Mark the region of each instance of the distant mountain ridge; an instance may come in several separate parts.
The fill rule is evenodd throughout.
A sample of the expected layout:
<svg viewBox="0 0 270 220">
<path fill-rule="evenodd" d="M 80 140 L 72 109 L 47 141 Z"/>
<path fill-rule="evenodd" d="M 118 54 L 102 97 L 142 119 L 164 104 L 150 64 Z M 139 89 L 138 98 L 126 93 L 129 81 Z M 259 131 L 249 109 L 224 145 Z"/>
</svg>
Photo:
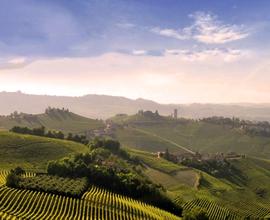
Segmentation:
<svg viewBox="0 0 270 220">
<path fill-rule="evenodd" d="M 48 106 L 60 108 L 64 107 L 75 113 L 86 117 L 106 119 L 120 113 L 133 114 L 137 112 L 141 109 L 154 111 L 158 110 L 161 115 L 171 115 L 174 109 L 178 108 L 178 115 L 181 117 L 196 118 L 200 118 L 212 116 L 238 117 L 246 119 L 257 120 L 266 120 L 270 121 L 270 104 L 265 103 L 261 104 L 240 103 L 234 104 L 202 104 L 198 103 L 190 104 L 161 104 L 153 101 L 140 98 L 135 100 L 123 97 L 103 95 L 88 95 L 77 97 L 60 96 L 38 95 L 32 95 L 19 92 L 0 92 L 0 115 L 7 115 L 15 111 L 35 114 L 42 113 Z"/>
</svg>

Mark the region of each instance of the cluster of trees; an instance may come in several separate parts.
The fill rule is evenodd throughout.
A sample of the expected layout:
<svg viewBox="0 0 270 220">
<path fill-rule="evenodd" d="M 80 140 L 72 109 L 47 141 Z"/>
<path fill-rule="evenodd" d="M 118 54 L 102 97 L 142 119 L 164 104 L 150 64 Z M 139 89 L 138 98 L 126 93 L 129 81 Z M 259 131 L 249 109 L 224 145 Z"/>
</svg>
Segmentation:
<svg viewBox="0 0 270 220">
<path fill-rule="evenodd" d="M 205 210 L 200 208 L 195 208 L 190 211 L 185 211 L 183 214 L 183 220 L 207 220 L 209 219 Z"/>
<path fill-rule="evenodd" d="M 161 116 L 159 114 L 158 110 L 157 110 L 154 112 L 147 110 L 148 111 L 139 110 L 138 112 L 138 116 L 139 115 L 151 118 L 160 118 Z"/>
<path fill-rule="evenodd" d="M 36 128 L 31 129 L 31 128 L 26 127 L 14 126 L 10 131 L 17 133 L 24 134 L 28 134 L 40 136 L 54 138 L 60 139 L 64 139 L 65 136 L 64 135 L 61 131 L 50 131 L 50 129 L 47 133 L 45 127 L 43 126 Z"/>
<path fill-rule="evenodd" d="M 57 108 L 55 108 L 49 107 L 45 109 L 45 114 L 62 113 L 60 112 L 63 112 L 68 113 L 69 111 L 69 109 L 61 108 L 63 109 Z"/>
<path fill-rule="evenodd" d="M 181 162 L 182 164 L 186 166 L 195 168 L 203 171 L 218 178 L 222 178 L 230 180 L 229 181 L 237 183 L 238 182 L 245 182 L 246 178 L 242 173 L 240 170 L 239 170 L 228 161 L 226 160 L 220 160 L 212 159 L 206 160 L 186 159 Z"/>
<path fill-rule="evenodd" d="M 46 131 L 46 128 L 43 126 L 36 128 L 31 129 L 31 128 L 26 127 L 14 126 L 10 131 L 17 133 L 24 134 L 28 134 L 40 136 L 45 137 L 60 139 L 64 139 L 73 141 L 87 145 L 89 142 L 86 137 L 85 135 L 74 135 L 71 133 L 70 132 L 66 138 L 64 134 L 64 133 L 60 131 L 52 131 L 50 130 Z"/>
<path fill-rule="evenodd" d="M 215 117 L 210 117 L 202 119 L 200 120 L 202 121 L 210 123 L 217 124 L 224 126 L 228 126 L 232 128 L 240 128 L 244 130 L 247 133 L 251 135 L 257 135 L 270 137 L 270 123 L 267 121 L 261 121 L 259 122 L 247 120 L 241 120 L 238 118 L 232 117 L 234 118 L 221 117 L 213 116 Z"/>
<path fill-rule="evenodd" d="M 89 141 L 86 137 L 85 135 L 80 135 L 76 134 L 74 135 L 71 133 L 70 132 L 66 138 L 68 140 L 80 143 L 87 145 L 89 142 Z"/>
<path fill-rule="evenodd" d="M 21 178 L 22 175 L 26 173 L 25 172 L 21 167 L 16 167 L 16 168 L 11 170 L 9 174 L 7 175 L 6 180 L 6 185 L 9 187 L 17 188 L 19 185 Z"/>
<path fill-rule="evenodd" d="M 85 154 L 78 154 L 72 157 L 56 161 L 52 161 L 48 164 L 48 168 L 47 170 L 49 174 L 65 177 L 79 178 L 86 177 L 90 183 L 110 190 L 122 194 L 135 198 L 154 205 L 178 215 L 181 215 L 181 208 L 170 200 L 164 193 L 162 187 L 150 181 L 147 177 L 142 174 L 137 160 L 133 158 L 126 152 L 120 148 L 120 144 L 118 141 L 109 139 L 96 139 L 90 143 L 90 152 Z"/>
</svg>

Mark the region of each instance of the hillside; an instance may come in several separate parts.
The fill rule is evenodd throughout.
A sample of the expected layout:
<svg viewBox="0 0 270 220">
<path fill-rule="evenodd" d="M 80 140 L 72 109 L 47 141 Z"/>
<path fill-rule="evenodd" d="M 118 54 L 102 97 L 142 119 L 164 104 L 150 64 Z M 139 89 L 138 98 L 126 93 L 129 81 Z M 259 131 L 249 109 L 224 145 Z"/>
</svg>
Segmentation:
<svg viewBox="0 0 270 220">
<path fill-rule="evenodd" d="M 234 182 L 226 178 L 218 178 L 208 174 L 200 170 L 185 167 L 178 165 L 157 157 L 150 153 L 134 150 L 130 150 L 131 154 L 135 155 L 144 161 L 146 165 L 144 172 L 154 182 L 162 184 L 168 190 L 167 192 L 176 202 L 184 207 L 184 210 L 191 210 L 197 207 L 206 209 L 210 219 L 242 219 L 249 216 L 253 218 L 262 218 L 270 213 L 270 189 L 269 185 L 270 177 L 270 161 L 251 157 L 238 160 L 231 160 L 230 163 L 238 170 L 242 177 L 237 174 L 233 177 Z"/>
<path fill-rule="evenodd" d="M 0 169 L 8 169 L 13 168 L 17 166 L 21 166 L 27 169 L 42 170 L 44 171 L 46 169 L 48 161 L 57 159 L 70 155 L 68 154 L 87 152 L 87 147 L 81 144 L 69 141 L 55 139 L 35 136 L 29 135 L 22 135 L 9 132 L 1 131 L 0 134 Z"/>
<path fill-rule="evenodd" d="M 14 126 L 27 127 L 31 128 L 35 128 L 43 126 L 47 129 L 52 130 L 61 131 L 66 134 L 70 132 L 73 133 L 83 134 L 86 131 L 100 128 L 104 126 L 103 122 L 99 120 L 90 119 L 73 113 L 65 109 L 59 109 L 54 108 L 50 109 L 46 109 L 46 113 L 40 114 L 32 115 L 34 114 L 16 113 L 9 116 L 0 116 L 0 129 L 10 129 Z"/>
<path fill-rule="evenodd" d="M 61 108 L 67 108 L 74 113 L 91 118 L 99 118 L 106 119 L 119 113 L 134 114 L 140 109 L 153 111 L 158 110 L 163 115 L 171 115 L 171 114 L 175 108 L 179 109 L 179 116 L 190 118 L 200 118 L 214 116 L 240 117 L 241 118 L 256 120 L 270 120 L 270 104 L 248 104 L 244 103 L 226 104 L 202 104 L 198 103 L 190 104 L 161 104 L 153 101 L 140 98 L 135 100 L 122 97 L 99 95 L 88 95 L 77 97 L 50 96 L 46 95 L 30 95 L 19 92 L 0 92 L 0 103 L 5 103 L 5 105 L 1 106 L 0 115 L 7 115 L 17 110 L 19 112 L 25 112 L 33 114 L 40 114 L 49 106 Z"/>
<path fill-rule="evenodd" d="M 93 186 L 89 190 L 85 192 L 81 198 L 73 198 L 66 196 L 43 192 L 38 192 L 27 190 L 17 190 L 4 186 L 0 186 L 0 215 L 1 219 L 79 219 L 77 220 L 86 219 L 101 219 L 108 220 L 113 219 L 117 220 L 124 219 L 163 219 L 180 220 L 180 218 L 165 211 L 130 198 Z M 0 176 L 5 176 L 5 174 L 0 173 Z M 27 180 L 30 177 L 26 177 Z"/>
<path fill-rule="evenodd" d="M 182 119 L 174 120 L 168 117 L 158 116 L 156 119 L 152 117 L 141 116 L 137 114 L 138 115 L 126 116 L 117 116 L 110 119 L 115 123 L 122 125 L 117 128 L 115 135 L 123 144 L 129 147 L 151 152 L 164 151 L 167 147 L 170 152 L 177 153 L 189 153 L 197 151 L 201 153 L 214 153 L 221 152 L 225 153 L 232 152 L 265 158 L 270 158 L 270 138 L 261 136 L 247 134 L 240 129 L 228 126 L 224 126 L 201 121 Z"/>
</svg>

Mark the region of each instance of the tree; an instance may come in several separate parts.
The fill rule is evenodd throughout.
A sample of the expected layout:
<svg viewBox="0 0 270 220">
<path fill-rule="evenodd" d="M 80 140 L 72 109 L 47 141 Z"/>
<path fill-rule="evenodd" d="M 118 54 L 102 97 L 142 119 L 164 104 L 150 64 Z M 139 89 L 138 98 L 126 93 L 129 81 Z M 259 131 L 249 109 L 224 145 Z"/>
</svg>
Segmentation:
<svg viewBox="0 0 270 220">
<path fill-rule="evenodd" d="M 168 148 L 167 147 L 165 153 L 164 158 L 167 160 L 171 159 L 170 158 L 170 156 Z"/>
<path fill-rule="evenodd" d="M 17 188 L 19 184 L 20 178 L 20 176 L 16 175 L 14 171 L 13 170 L 7 175 L 6 180 L 6 185 L 9 187 Z"/>
<path fill-rule="evenodd" d="M 46 127 L 42 126 L 39 128 L 34 128 L 33 131 L 33 135 L 41 136 L 45 136 L 45 128 Z"/>
<path fill-rule="evenodd" d="M 91 150 L 102 147 L 104 142 L 104 140 L 96 137 L 96 138 L 93 139 L 89 145 L 89 146 Z"/>
<path fill-rule="evenodd" d="M 114 152 L 116 152 L 120 149 L 120 145 L 119 141 L 111 139 L 107 139 L 106 141 L 105 139 L 103 146 L 104 144 L 104 147 Z"/>
<path fill-rule="evenodd" d="M 190 211 L 184 211 L 183 216 L 183 220 L 207 220 L 209 219 L 205 210 L 203 209 L 196 208 Z"/>
<path fill-rule="evenodd" d="M 18 176 L 25 174 L 25 170 L 20 167 L 16 167 L 13 172 L 14 172 L 15 175 L 20 175 Z"/>
<path fill-rule="evenodd" d="M 73 134 L 72 133 L 68 133 L 68 135 L 66 139 L 69 140 L 73 140 Z"/>
</svg>

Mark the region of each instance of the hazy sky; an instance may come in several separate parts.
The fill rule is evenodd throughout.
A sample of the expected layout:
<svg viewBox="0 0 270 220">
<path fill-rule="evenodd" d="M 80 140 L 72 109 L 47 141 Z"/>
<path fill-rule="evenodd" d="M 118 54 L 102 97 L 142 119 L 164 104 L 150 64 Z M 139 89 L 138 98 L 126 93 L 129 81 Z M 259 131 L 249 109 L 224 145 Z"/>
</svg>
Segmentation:
<svg viewBox="0 0 270 220">
<path fill-rule="evenodd" d="M 206 0 L 72 0 L 0 0 L 0 91 L 15 91 L 20 90 L 27 93 L 76 96 L 92 93 L 125 96 L 131 98 L 143 97 L 164 103 L 219 102 L 270 102 L 270 0 L 228 0 L 224 1 Z"/>
</svg>

